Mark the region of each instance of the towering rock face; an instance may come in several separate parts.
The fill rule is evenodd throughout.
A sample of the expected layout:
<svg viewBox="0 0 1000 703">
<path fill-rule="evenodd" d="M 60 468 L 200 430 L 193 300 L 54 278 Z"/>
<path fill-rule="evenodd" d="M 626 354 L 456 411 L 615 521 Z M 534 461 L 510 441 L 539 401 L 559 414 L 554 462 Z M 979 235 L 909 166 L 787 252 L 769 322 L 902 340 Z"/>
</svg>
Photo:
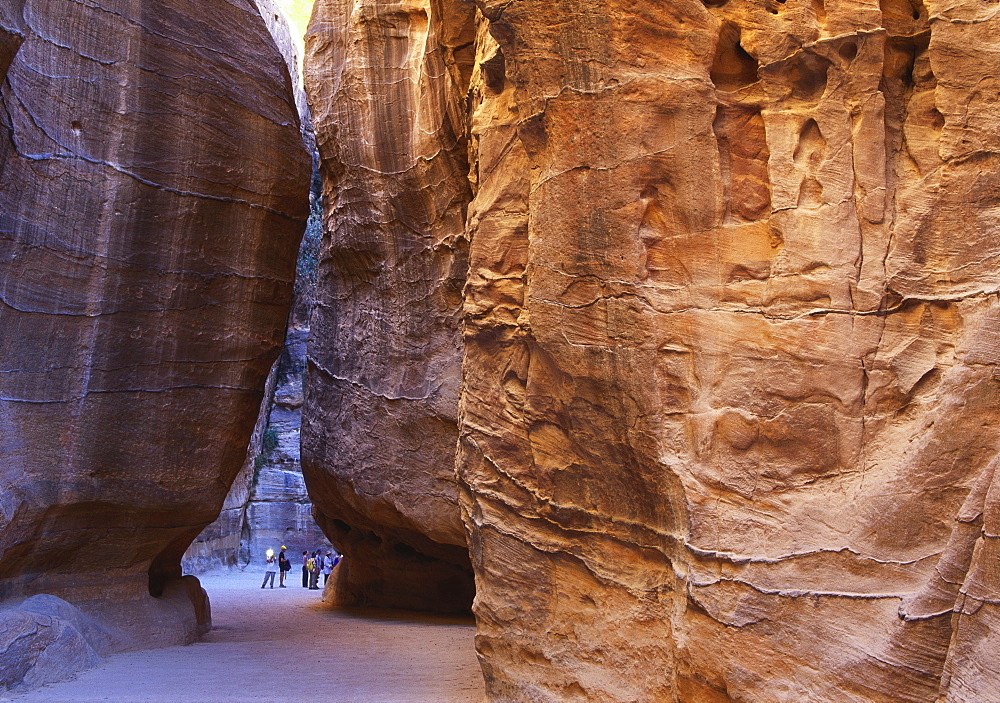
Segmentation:
<svg viewBox="0 0 1000 703">
<path fill-rule="evenodd" d="M 309 350 L 308 384 L 302 426 L 302 463 L 317 519 L 347 559 L 338 570 L 337 601 L 430 609 L 468 609 L 472 595 L 472 575 L 458 505 L 454 468 L 461 355 L 460 308 L 467 258 L 464 209 L 469 199 L 462 89 L 472 65 L 472 23 L 462 21 L 443 22 L 436 4 L 426 0 L 410 3 L 321 0 L 316 4 L 307 41 L 306 78 L 324 179 L 327 237 L 323 244 Z"/>
<path fill-rule="evenodd" d="M 302 551 L 331 546 L 313 518 L 300 466 L 300 424 L 305 368 L 306 343 L 315 287 L 317 251 L 322 232 L 322 217 L 317 183 L 314 179 L 310 193 L 310 215 L 299 250 L 291 310 L 281 355 L 272 368 L 243 467 L 231 487 L 218 518 L 203 530 L 185 552 L 182 562 L 184 573 L 199 574 L 216 568 L 243 567 L 252 564 L 263 567 L 267 550 L 286 545 L 296 560 Z M 303 36 L 312 0 L 254 0 L 289 70 L 304 143 L 315 160 L 315 142 L 300 70 Z"/>
<path fill-rule="evenodd" d="M 493 700 L 698 701 L 974 701 L 1000 698 L 997 550 L 997 489 L 1000 239 L 997 235 L 1000 15 L 983 3 L 825 3 L 821 0 L 638 1 L 486 0 L 477 3 L 476 57 L 465 116 L 473 192 L 464 232 L 471 242 L 463 309 L 465 331 L 457 467 L 476 580 L 477 646 Z M 451 337 L 429 324 L 427 271 L 436 271 L 433 242 L 456 236 L 452 224 L 425 216 L 430 197 L 455 202 L 446 179 L 415 179 L 448 157 L 455 120 L 422 122 L 428 100 L 460 105 L 462 62 L 444 62 L 450 70 L 415 70 L 470 27 L 461 3 L 328 2 L 350 31 L 316 25 L 309 87 L 319 120 L 331 206 L 325 320 L 340 355 L 318 356 L 308 402 L 331 413 L 324 430 L 313 429 L 315 466 L 339 467 L 316 495 L 320 511 L 382 535 L 413 502 L 428 451 L 405 422 L 401 375 L 418 367 L 425 385 L 448 372 L 424 362 Z M 352 436 L 340 456 L 320 451 L 336 436 Z M 402 348 L 417 357 L 408 366 L 396 360 Z"/>
<path fill-rule="evenodd" d="M 299 115 L 305 145 L 311 152 L 315 152 L 315 143 L 301 69 L 303 54 L 303 35 L 313 0 L 254 0 L 257 7 L 266 25 L 289 69 L 295 102 Z"/>
<path fill-rule="evenodd" d="M 296 247 L 308 210 L 309 158 L 301 143 L 287 69 L 251 0 L 53 3 L 30 0 L 0 1 L 0 106 L 0 492 L 0 600 L 47 591 L 120 625 L 123 644 L 175 641 L 190 634 L 191 605 L 167 608 L 159 594 L 197 595 L 197 583 L 179 584 L 181 553 L 202 527 L 214 519 L 243 460 L 268 370 L 279 349 L 289 305 Z"/>
<path fill-rule="evenodd" d="M 978 4 L 829 3 L 818 0 L 587 4 L 525 0 L 482 5 L 507 73 L 490 85 L 487 61 L 476 116 L 479 191 L 469 213 L 471 247 L 459 466 L 477 575 L 479 644 L 490 691 L 496 700 L 881 701 L 983 700 L 1000 696 L 996 598 L 993 460 L 998 446 L 997 342 L 1000 239 L 996 230 L 998 104 L 993 98 L 1000 62 L 997 13 Z"/>
</svg>

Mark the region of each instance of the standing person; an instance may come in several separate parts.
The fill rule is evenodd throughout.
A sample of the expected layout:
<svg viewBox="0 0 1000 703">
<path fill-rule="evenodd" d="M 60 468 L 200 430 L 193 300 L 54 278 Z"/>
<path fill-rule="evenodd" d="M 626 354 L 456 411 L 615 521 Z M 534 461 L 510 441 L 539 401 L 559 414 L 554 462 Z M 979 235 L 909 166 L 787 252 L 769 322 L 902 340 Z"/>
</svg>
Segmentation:
<svg viewBox="0 0 1000 703">
<path fill-rule="evenodd" d="M 290 562 L 286 556 L 286 547 L 282 545 L 278 558 L 279 580 L 279 588 L 286 588 L 285 581 L 287 572 L 290 570 L 291 566 Z"/>
<path fill-rule="evenodd" d="M 326 585 L 334 567 L 334 563 L 331 551 L 327 551 L 325 556 L 323 558 L 323 563 L 322 572 L 324 577 L 323 582 L 324 586 Z"/>
<path fill-rule="evenodd" d="M 318 583 L 321 566 L 320 562 L 321 556 L 318 549 L 310 559 L 311 564 L 310 573 L 309 586 L 310 590 L 318 590 Z"/>
<path fill-rule="evenodd" d="M 270 579 L 270 586 L 273 590 L 274 584 L 274 579 L 277 568 L 277 560 L 272 549 L 268 549 L 266 555 L 266 564 L 264 580 L 261 587 L 263 590 Z"/>
<path fill-rule="evenodd" d="M 309 556 L 307 550 L 303 550 L 302 555 L 302 585 L 304 588 L 308 588 L 309 574 L 308 562 Z"/>
</svg>

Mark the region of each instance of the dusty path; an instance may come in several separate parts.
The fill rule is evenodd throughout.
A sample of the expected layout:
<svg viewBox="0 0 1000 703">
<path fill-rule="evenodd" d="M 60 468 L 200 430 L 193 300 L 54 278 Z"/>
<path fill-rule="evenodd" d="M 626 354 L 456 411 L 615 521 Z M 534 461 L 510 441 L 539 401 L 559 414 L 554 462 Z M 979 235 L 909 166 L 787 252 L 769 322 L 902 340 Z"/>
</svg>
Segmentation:
<svg viewBox="0 0 1000 703">
<path fill-rule="evenodd" d="M 211 598 L 215 629 L 200 642 L 187 646 L 111 656 L 101 667 L 80 674 L 74 681 L 51 685 L 21 696 L 0 693 L 0 700 L 80 702 L 103 701 L 192 703 L 251 700 L 255 703 L 329 701 L 335 703 L 480 703 L 484 694 L 480 671 L 473 650 L 474 628 L 471 621 L 384 613 L 360 615 L 325 609 L 320 602 L 319 591 L 309 591 L 292 581 L 287 589 L 259 589 L 261 573 L 205 575 L 201 580 Z"/>
</svg>

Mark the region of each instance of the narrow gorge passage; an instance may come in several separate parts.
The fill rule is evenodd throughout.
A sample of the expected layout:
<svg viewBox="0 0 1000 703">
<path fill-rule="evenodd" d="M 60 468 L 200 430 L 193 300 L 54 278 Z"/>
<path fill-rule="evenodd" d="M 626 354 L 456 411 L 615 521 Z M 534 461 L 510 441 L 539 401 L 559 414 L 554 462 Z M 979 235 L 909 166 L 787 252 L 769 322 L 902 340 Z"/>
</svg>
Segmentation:
<svg viewBox="0 0 1000 703">
<path fill-rule="evenodd" d="M 0 701 L 37 702 L 131 701 L 149 703 L 187 701 L 290 701 L 327 700 L 342 703 L 382 702 L 387 703 L 479 703 L 484 694 L 482 678 L 473 648 L 474 627 L 471 619 L 451 618 L 385 611 L 358 613 L 327 609 L 316 591 L 304 590 L 293 581 L 288 589 L 261 589 L 258 570 L 218 572 L 200 577 L 212 601 L 214 629 L 193 645 L 121 654 L 111 657 L 101 666 L 81 674 L 74 680 L 47 686 L 23 695 L 0 694 Z"/>
</svg>

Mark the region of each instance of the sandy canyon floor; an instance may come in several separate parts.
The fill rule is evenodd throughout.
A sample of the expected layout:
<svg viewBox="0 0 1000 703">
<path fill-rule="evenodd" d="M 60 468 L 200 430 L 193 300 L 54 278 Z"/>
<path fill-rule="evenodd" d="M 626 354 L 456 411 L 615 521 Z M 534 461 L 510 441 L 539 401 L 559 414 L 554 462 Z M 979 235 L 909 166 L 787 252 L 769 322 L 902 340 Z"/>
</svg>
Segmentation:
<svg viewBox="0 0 1000 703">
<path fill-rule="evenodd" d="M 339 703 L 480 703 L 485 693 L 474 651 L 472 618 L 466 620 L 384 612 L 355 613 L 328 609 L 320 600 L 321 591 L 308 591 L 293 579 L 285 589 L 259 589 L 262 574 L 247 571 L 200 576 L 211 600 L 215 629 L 194 645 L 116 655 L 97 668 L 80 674 L 75 680 L 47 686 L 26 694 L 0 694 L 0 701 L 57 701 L 70 703 L 90 701 L 181 702 L 251 701 L 269 703 L 280 701 L 329 701 Z"/>
</svg>

